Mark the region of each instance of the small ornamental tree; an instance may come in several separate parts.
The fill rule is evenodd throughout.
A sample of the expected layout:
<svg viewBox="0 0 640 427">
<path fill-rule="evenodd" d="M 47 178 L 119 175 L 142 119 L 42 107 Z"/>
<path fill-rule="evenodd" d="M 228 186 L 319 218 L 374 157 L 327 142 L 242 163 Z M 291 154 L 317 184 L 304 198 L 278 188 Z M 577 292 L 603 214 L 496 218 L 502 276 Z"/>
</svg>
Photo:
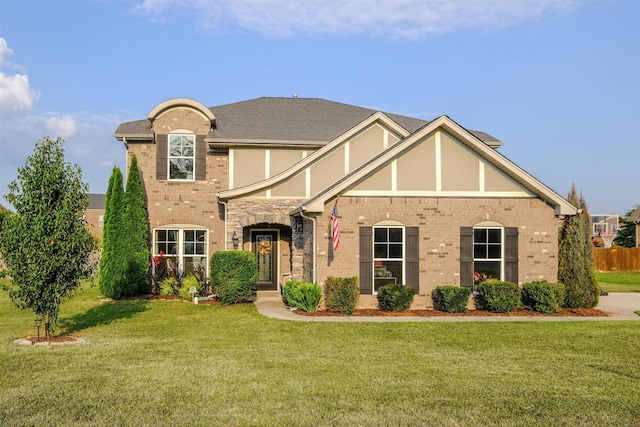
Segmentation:
<svg viewBox="0 0 640 427">
<path fill-rule="evenodd" d="M 558 281 L 566 286 L 564 306 L 572 308 L 593 308 L 598 304 L 599 296 L 599 290 L 595 277 L 591 244 L 591 228 L 586 203 L 582 195 L 578 196 L 574 183 L 567 200 L 579 209 L 579 213 L 566 219 L 560 231 L 558 254 Z"/>
<path fill-rule="evenodd" d="M 9 184 L 9 193 L 5 199 L 15 207 L 15 213 L 4 219 L 0 234 L 0 256 L 6 265 L 6 272 L 12 281 L 7 289 L 12 300 L 19 308 L 33 310 L 39 320 L 44 320 L 46 339 L 50 337 L 51 325 L 55 324 L 63 298 L 68 297 L 80 286 L 80 279 L 89 277 L 93 270 L 89 260 L 95 248 L 95 242 L 86 227 L 84 213 L 89 204 L 88 185 L 82 181 L 80 166 L 65 162 L 63 146 L 64 142 L 61 138 L 54 140 L 47 137 L 37 141 L 33 154 L 27 158 L 25 166 L 18 168 L 18 179 Z"/>
<path fill-rule="evenodd" d="M 100 267 L 99 287 L 102 294 L 106 297 L 116 299 L 122 297 L 122 289 L 125 279 L 124 275 L 126 262 L 126 249 L 123 244 L 122 238 L 126 231 L 124 221 L 124 198 L 123 179 L 122 174 L 119 168 L 114 167 L 109 182 L 105 202 L 105 209 L 103 235 L 103 250 L 101 258 Z"/>
<path fill-rule="evenodd" d="M 149 292 L 149 260 L 147 212 L 145 206 L 144 190 L 140 172 L 137 165 L 137 159 L 135 154 L 131 159 L 127 182 L 125 196 L 125 227 L 126 231 L 123 237 L 126 241 L 127 252 L 126 257 L 127 263 L 125 281 L 123 288 L 123 295 L 135 295 Z"/>
</svg>

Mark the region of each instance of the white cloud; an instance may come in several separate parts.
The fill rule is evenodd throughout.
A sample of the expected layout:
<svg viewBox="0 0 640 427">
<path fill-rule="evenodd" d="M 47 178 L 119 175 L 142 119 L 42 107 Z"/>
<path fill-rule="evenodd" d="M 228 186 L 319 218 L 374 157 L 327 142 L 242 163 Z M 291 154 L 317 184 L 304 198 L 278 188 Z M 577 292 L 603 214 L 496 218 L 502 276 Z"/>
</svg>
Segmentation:
<svg viewBox="0 0 640 427">
<path fill-rule="evenodd" d="M 31 110 L 39 98 L 41 94 L 30 87 L 29 80 L 27 75 L 19 74 L 12 76 L 7 75 L 0 71 L 0 109 L 7 110 Z"/>
<path fill-rule="evenodd" d="M 212 2 L 205 0 L 145 0 L 133 9 L 155 20 L 170 20 L 180 13 L 192 15 L 199 25 L 207 30 L 216 32 L 225 31 L 227 25 L 235 25 L 245 30 L 255 31 L 264 35 L 284 37 L 296 35 L 338 35 L 363 34 L 399 38 L 413 38 L 471 28 L 503 28 L 523 22 L 572 11 L 579 0 L 376 0 L 307 0 L 303 1 L 285 0 L 223 0 Z"/>
<path fill-rule="evenodd" d="M 0 110 L 31 110 L 41 95 L 39 92 L 31 88 L 27 74 L 8 75 L 0 70 Z M 13 51 L 8 45 L 4 38 L 0 38 L 0 67 L 8 67 L 13 65 L 8 61 L 8 57 L 12 55 Z"/>
<path fill-rule="evenodd" d="M 60 137 L 65 139 L 75 134 L 77 127 L 75 118 L 68 115 L 64 115 L 59 117 L 52 117 L 47 119 L 47 129 L 55 135 L 55 137 Z"/>
<path fill-rule="evenodd" d="M 9 62 L 7 58 L 13 54 L 13 50 L 9 47 L 5 39 L 0 37 L 0 67 L 3 67 L 9 65 Z"/>
</svg>

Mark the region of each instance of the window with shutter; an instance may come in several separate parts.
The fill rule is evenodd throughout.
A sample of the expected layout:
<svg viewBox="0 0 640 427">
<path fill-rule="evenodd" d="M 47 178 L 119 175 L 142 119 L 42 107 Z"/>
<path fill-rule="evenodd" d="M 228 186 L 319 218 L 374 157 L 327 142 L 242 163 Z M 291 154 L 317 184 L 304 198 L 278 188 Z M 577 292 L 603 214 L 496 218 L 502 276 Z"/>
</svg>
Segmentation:
<svg viewBox="0 0 640 427">
<path fill-rule="evenodd" d="M 518 283 L 518 227 L 490 227 L 462 227 L 460 231 L 460 274 L 462 286 L 472 286 L 486 280 L 503 280 Z"/>
</svg>

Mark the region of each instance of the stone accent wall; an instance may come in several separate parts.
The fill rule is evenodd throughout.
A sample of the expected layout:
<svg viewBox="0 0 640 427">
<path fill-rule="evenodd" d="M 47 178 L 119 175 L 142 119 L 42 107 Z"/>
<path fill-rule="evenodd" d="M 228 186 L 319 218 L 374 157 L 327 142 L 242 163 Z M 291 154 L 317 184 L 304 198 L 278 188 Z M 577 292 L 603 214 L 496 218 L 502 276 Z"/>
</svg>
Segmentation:
<svg viewBox="0 0 640 427">
<path fill-rule="evenodd" d="M 381 221 L 394 220 L 408 226 L 418 226 L 420 230 L 420 294 L 426 297 L 416 297 L 429 307 L 431 290 L 440 285 L 460 285 L 460 227 L 473 226 L 483 221 L 495 221 L 507 227 L 519 227 L 519 284 L 536 280 L 557 281 L 557 225 L 553 208 L 537 199 L 420 198 L 358 197 L 341 197 L 338 203 L 341 243 L 337 253 L 332 256 L 329 222 L 334 200 L 327 202 L 323 215 L 317 218 L 317 281 L 322 282 L 329 276 L 349 277 L 359 275 L 359 226 L 372 226 Z M 375 304 L 375 298 L 361 298 L 361 306 Z"/>
<path fill-rule="evenodd" d="M 288 213 L 300 205 L 301 201 L 296 199 L 276 200 L 247 198 L 230 200 L 227 206 L 227 240 L 230 248 L 234 231 L 240 240 L 239 247 L 246 250 L 250 250 L 249 234 L 245 228 L 258 225 L 271 226 L 276 229 L 284 227 L 292 232 L 290 242 L 287 234 L 286 246 L 290 246 L 291 252 L 289 252 L 289 247 L 283 247 L 281 241 L 281 251 L 280 274 L 291 272 L 294 278 L 307 280 L 304 271 L 304 251 L 305 229 L 310 233 L 311 229 L 307 227 L 299 228 L 300 219 L 292 218 Z"/>
</svg>

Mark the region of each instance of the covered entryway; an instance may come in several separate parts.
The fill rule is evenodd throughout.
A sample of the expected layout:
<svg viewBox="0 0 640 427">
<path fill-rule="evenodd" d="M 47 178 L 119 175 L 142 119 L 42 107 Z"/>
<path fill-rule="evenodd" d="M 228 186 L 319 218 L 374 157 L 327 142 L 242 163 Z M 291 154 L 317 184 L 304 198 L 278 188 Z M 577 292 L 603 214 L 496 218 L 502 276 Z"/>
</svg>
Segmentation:
<svg viewBox="0 0 640 427">
<path fill-rule="evenodd" d="M 257 254 L 258 270 L 258 291 L 278 291 L 278 273 L 279 267 L 278 263 L 279 257 L 278 253 L 279 231 L 273 230 L 253 229 L 251 232 L 251 241 L 252 251 Z"/>
</svg>

